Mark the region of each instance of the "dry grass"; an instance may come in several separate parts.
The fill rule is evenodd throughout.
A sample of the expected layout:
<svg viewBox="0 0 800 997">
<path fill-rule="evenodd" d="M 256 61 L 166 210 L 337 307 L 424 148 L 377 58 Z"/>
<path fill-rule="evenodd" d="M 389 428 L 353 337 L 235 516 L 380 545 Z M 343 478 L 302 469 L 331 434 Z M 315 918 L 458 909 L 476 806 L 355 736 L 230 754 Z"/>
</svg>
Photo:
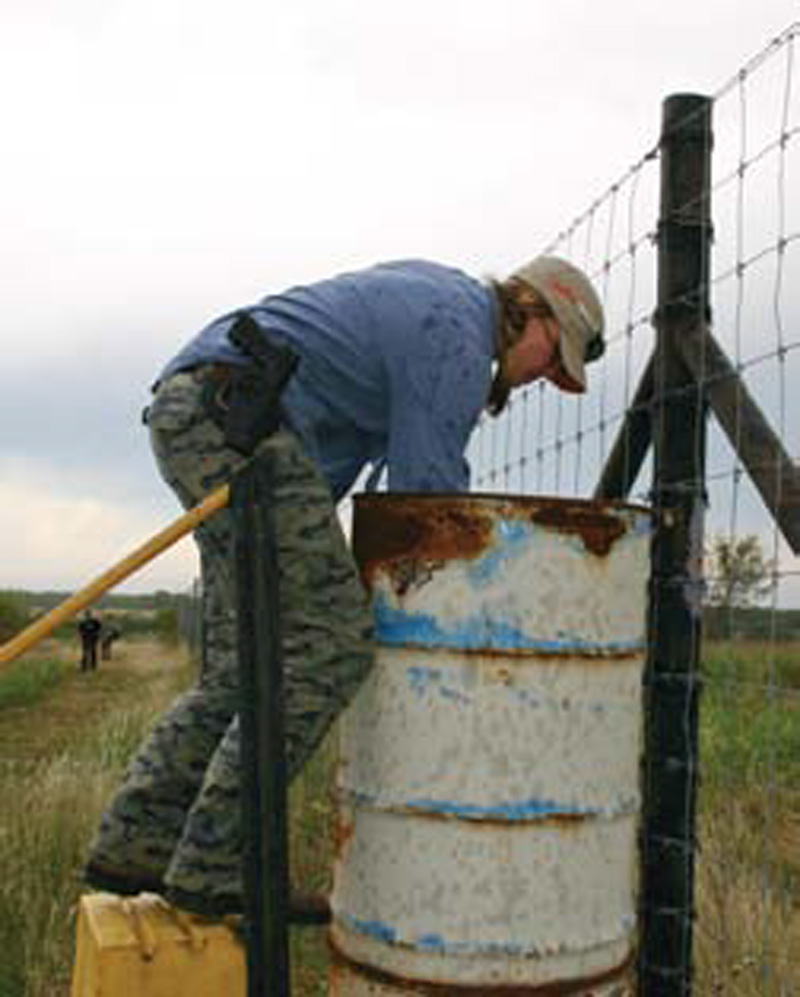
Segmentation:
<svg viewBox="0 0 800 997">
<path fill-rule="evenodd" d="M 294 783 L 290 793 L 290 845 L 293 883 L 301 892 L 328 893 L 330 889 L 333 864 L 334 818 L 335 814 L 334 783 L 336 760 L 336 736 L 334 731 Z M 307 997 L 325 997 L 328 992 L 328 950 L 325 932 L 314 926 L 292 930 L 291 945 L 293 993 Z"/>
<path fill-rule="evenodd" d="M 2 877 L 0 893 L 0 938 L 5 955 L 0 976 L 0 993 L 5 997 L 41 997 L 67 991 L 71 953 L 72 912 L 80 888 L 76 874 L 103 804 L 113 787 L 113 772 L 79 765 L 64 756 L 40 765 L 21 783 L 11 779 L 4 783 L 0 805 L 4 811 Z"/>
<path fill-rule="evenodd" d="M 706 688 L 701 715 L 701 776 L 696 935 L 697 993 L 703 997 L 724 994 L 733 997 L 781 997 L 800 993 L 800 698 L 800 648 L 796 644 L 743 643 L 710 645 L 705 654 Z"/>
<path fill-rule="evenodd" d="M 51 698 L 27 710 L 14 710 L 11 724 L 6 716 L 0 734 L 3 745 L 3 764 L 0 777 L 0 997 L 60 997 L 67 994 L 73 956 L 74 908 L 81 889 L 79 874 L 90 838 L 131 752 L 158 713 L 188 680 L 187 659 L 152 644 L 130 644 L 111 666 L 90 677 L 82 676 L 65 683 Z"/>
<path fill-rule="evenodd" d="M 746 801 L 732 796 L 717 812 L 705 815 L 701 821 L 701 848 L 697 868 L 696 970 L 698 995 L 736 997 L 779 997 L 800 992 L 800 882 L 791 869 L 800 854 L 800 822 L 786 811 L 775 821 L 773 835 L 755 823 Z"/>
<path fill-rule="evenodd" d="M 152 723 L 190 678 L 185 654 L 150 643 L 130 643 L 92 677 L 70 672 L 58 687 L 28 707 L 0 711 L 0 917 L 0 997 L 67 997 L 74 955 L 74 914 L 82 888 L 79 876 L 91 836 L 129 758 Z M 335 754 L 332 738 L 291 790 L 293 880 L 306 892 L 326 891 L 330 884 L 332 804 L 331 791 Z M 327 950 L 324 933 L 312 927 L 292 932 L 292 968 L 295 991 L 305 997 L 322 997 L 327 991 Z M 47 655 L 58 654 L 58 646 L 50 646 Z"/>
<path fill-rule="evenodd" d="M 796 694 L 800 647 L 782 647 L 777 662 L 767 647 L 741 645 L 707 649 L 707 685 L 702 714 L 702 768 L 697 876 L 696 993 L 700 997 L 785 997 L 800 993 L 800 709 Z M 132 644 L 111 664 L 90 678 L 72 672 L 33 704 L 0 712 L 0 997 L 66 997 L 74 952 L 74 906 L 81 889 L 78 877 L 89 838 L 129 756 L 150 724 L 190 676 L 184 662 L 164 667 L 176 654 L 161 647 Z M 291 791 L 293 880 L 301 889 L 312 891 L 327 889 L 331 870 L 333 805 L 331 790 L 335 753 L 331 741 Z M 324 997 L 327 991 L 324 933 L 315 928 L 292 932 L 294 992 L 306 997 Z"/>
</svg>

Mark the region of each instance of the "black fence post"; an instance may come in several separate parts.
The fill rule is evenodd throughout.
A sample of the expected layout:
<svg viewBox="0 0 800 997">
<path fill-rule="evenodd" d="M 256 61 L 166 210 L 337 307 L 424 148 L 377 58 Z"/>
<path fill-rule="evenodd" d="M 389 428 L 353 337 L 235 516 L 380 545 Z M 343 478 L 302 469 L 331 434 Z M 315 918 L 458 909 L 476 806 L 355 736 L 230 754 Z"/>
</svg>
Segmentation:
<svg viewBox="0 0 800 997">
<path fill-rule="evenodd" d="M 273 504 L 273 467 L 270 453 L 248 463 L 232 482 L 232 509 L 234 517 L 241 724 L 244 924 L 247 943 L 247 997 L 289 997 L 291 991 L 289 949 L 289 870 L 287 786 L 284 740 L 282 664 L 280 630 L 278 563 Z"/>
<path fill-rule="evenodd" d="M 648 660 L 645 681 L 645 759 L 643 767 L 642 892 L 640 967 L 641 997 L 688 997 L 692 987 L 692 940 L 698 735 L 698 710 L 702 599 L 702 571 L 707 409 L 701 387 L 681 362 L 678 343 L 682 330 L 709 320 L 711 112 L 711 99 L 697 95 L 673 95 L 664 101 L 661 146 L 661 210 L 658 232 L 658 306 L 655 318 L 657 337 L 653 383 L 654 506 L 657 522 L 653 541 Z"/>
</svg>

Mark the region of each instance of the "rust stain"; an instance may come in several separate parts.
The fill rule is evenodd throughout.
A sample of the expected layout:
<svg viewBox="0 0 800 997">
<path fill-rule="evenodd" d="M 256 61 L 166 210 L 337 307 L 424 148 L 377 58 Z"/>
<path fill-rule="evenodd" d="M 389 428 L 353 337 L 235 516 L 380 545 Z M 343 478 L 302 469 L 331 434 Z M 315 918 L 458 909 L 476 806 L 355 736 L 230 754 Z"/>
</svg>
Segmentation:
<svg viewBox="0 0 800 997">
<path fill-rule="evenodd" d="M 588 552 L 598 557 L 606 557 L 628 527 L 622 511 L 641 507 L 579 499 L 522 496 L 462 495 L 418 495 L 381 493 L 356 495 L 353 540 L 354 555 L 361 568 L 365 583 L 369 585 L 377 570 L 388 571 L 400 595 L 429 578 L 432 572 L 449 560 L 478 558 L 492 543 L 495 525 L 501 519 L 522 519 L 548 529 L 579 536 Z"/>
<path fill-rule="evenodd" d="M 339 808 L 332 832 L 334 853 L 337 858 L 341 858 L 354 833 L 354 826 L 353 822 L 345 818 L 341 810 Z"/>
<path fill-rule="evenodd" d="M 530 514 L 530 520 L 538 525 L 564 533 L 579 534 L 587 551 L 598 557 L 606 557 L 618 539 L 627 532 L 626 523 L 618 517 L 612 515 L 602 507 L 576 506 L 553 504 L 536 510 Z"/>
<path fill-rule="evenodd" d="M 494 526 L 494 518 L 478 504 L 470 502 L 463 497 L 444 498 L 439 496 L 360 496 L 356 498 L 357 514 L 354 521 L 353 550 L 367 586 L 378 570 L 387 571 L 397 592 L 401 595 L 430 578 L 433 572 L 452 559 L 475 559 L 491 544 Z"/>
<path fill-rule="evenodd" d="M 424 997 L 502 997 L 592 997 L 597 988 L 619 983 L 619 989 L 615 991 L 616 997 L 628 997 L 633 994 L 630 977 L 634 962 L 634 954 L 629 955 L 623 963 L 603 973 L 567 981 L 558 981 L 537 985 L 493 985 L 479 984 L 469 985 L 446 982 L 428 982 L 397 976 L 351 959 L 338 947 L 330 935 L 328 939 L 331 956 L 331 982 L 342 987 L 347 985 L 348 977 L 359 976 L 389 992 L 400 994 L 418 994 Z M 346 994 L 345 989 L 337 989 L 333 993 Z"/>
</svg>

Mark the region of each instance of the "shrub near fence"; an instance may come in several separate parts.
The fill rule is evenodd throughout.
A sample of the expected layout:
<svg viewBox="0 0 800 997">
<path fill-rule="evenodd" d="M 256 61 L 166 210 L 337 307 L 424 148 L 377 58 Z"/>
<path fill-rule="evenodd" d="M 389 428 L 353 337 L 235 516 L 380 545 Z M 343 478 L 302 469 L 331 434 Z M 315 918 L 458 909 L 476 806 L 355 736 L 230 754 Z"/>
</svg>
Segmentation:
<svg viewBox="0 0 800 997">
<path fill-rule="evenodd" d="M 29 621 L 30 613 L 26 596 L 22 593 L 11 591 L 0 591 L 0 643 L 5 641 L 24 628 Z"/>
</svg>

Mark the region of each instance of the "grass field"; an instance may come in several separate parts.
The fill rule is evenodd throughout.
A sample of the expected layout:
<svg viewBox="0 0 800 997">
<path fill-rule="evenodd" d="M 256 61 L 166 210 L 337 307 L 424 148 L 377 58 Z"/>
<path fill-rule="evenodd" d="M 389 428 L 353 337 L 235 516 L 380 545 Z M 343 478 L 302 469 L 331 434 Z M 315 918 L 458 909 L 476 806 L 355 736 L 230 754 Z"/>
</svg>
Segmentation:
<svg viewBox="0 0 800 997">
<path fill-rule="evenodd" d="M 57 657 L 43 657 L 24 662 L 18 661 L 13 663 L 0 682 L 0 710 L 16 707 L 32 705 L 43 698 L 47 692 L 64 678 L 69 667 L 66 661 Z"/>
<path fill-rule="evenodd" d="M 144 642 L 131 643 L 93 674 L 78 672 L 74 646 L 52 642 L 43 658 L 24 657 L 12 671 L 0 675 L 0 725 L 0 997 L 60 997 L 67 994 L 73 954 L 74 907 L 81 888 L 78 876 L 90 835 L 130 753 L 157 712 L 189 678 L 185 655 Z M 18 690 L 23 670 L 29 677 L 23 703 L 15 692 L 8 706 L 8 689 Z M 40 661 L 58 661 L 55 672 Z"/>
<path fill-rule="evenodd" d="M 700 779 L 697 878 L 696 960 L 699 993 L 752 997 L 781 997 L 800 993 L 800 644 L 737 643 L 708 645 L 705 656 L 705 689 L 702 702 Z"/>
<path fill-rule="evenodd" d="M 0 997 L 67 997 L 73 956 L 75 904 L 81 888 L 78 876 L 90 836 L 128 758 L 150 724 L 192 676 L 185 652 L 147 641 L 128 641 L 92 676 L 78 674 L 73 649 L 53 644 L 23 669 L 0 675 Z M 800 993 L 800 645 L 767 645 L 740 643 L 708 645 L 704 667 L 706 683 L 702 709 L 696 940 L 697 996 L 782 997 Z M 328 888 L 331 867 L 333 746 L 328 744 L 291 792 L 293 881 L 309 892 Z M 325 932 L 312 928 L 293 931 L 293 992 L 304 997 L 323 997 L 327 990 Z"/>
<path fill-rule="evenodd" d="M 147 640 L 121 642 L 112 659 L 90 675 L 78 673 L 73 646 L 50 641 L 41 657 L 28 656 L 0 678 L 0 997 L 67 997 L 74 956 L 75 907 L 82 888 L 79 877 L 89 840 L 130 756 L 156 717 L 192 678 L 192 671 L 185 651 Z M 328 889 L 331 854 L 320 844 L 331 840 L 333 751 L 326 745 L 291 792 L 293 879 L 305 892 Z M 297 993 L 313 997 L 325 993 L 327 949 L 320 928 L 293 931 L 293 972 Z"/>
</svg>

